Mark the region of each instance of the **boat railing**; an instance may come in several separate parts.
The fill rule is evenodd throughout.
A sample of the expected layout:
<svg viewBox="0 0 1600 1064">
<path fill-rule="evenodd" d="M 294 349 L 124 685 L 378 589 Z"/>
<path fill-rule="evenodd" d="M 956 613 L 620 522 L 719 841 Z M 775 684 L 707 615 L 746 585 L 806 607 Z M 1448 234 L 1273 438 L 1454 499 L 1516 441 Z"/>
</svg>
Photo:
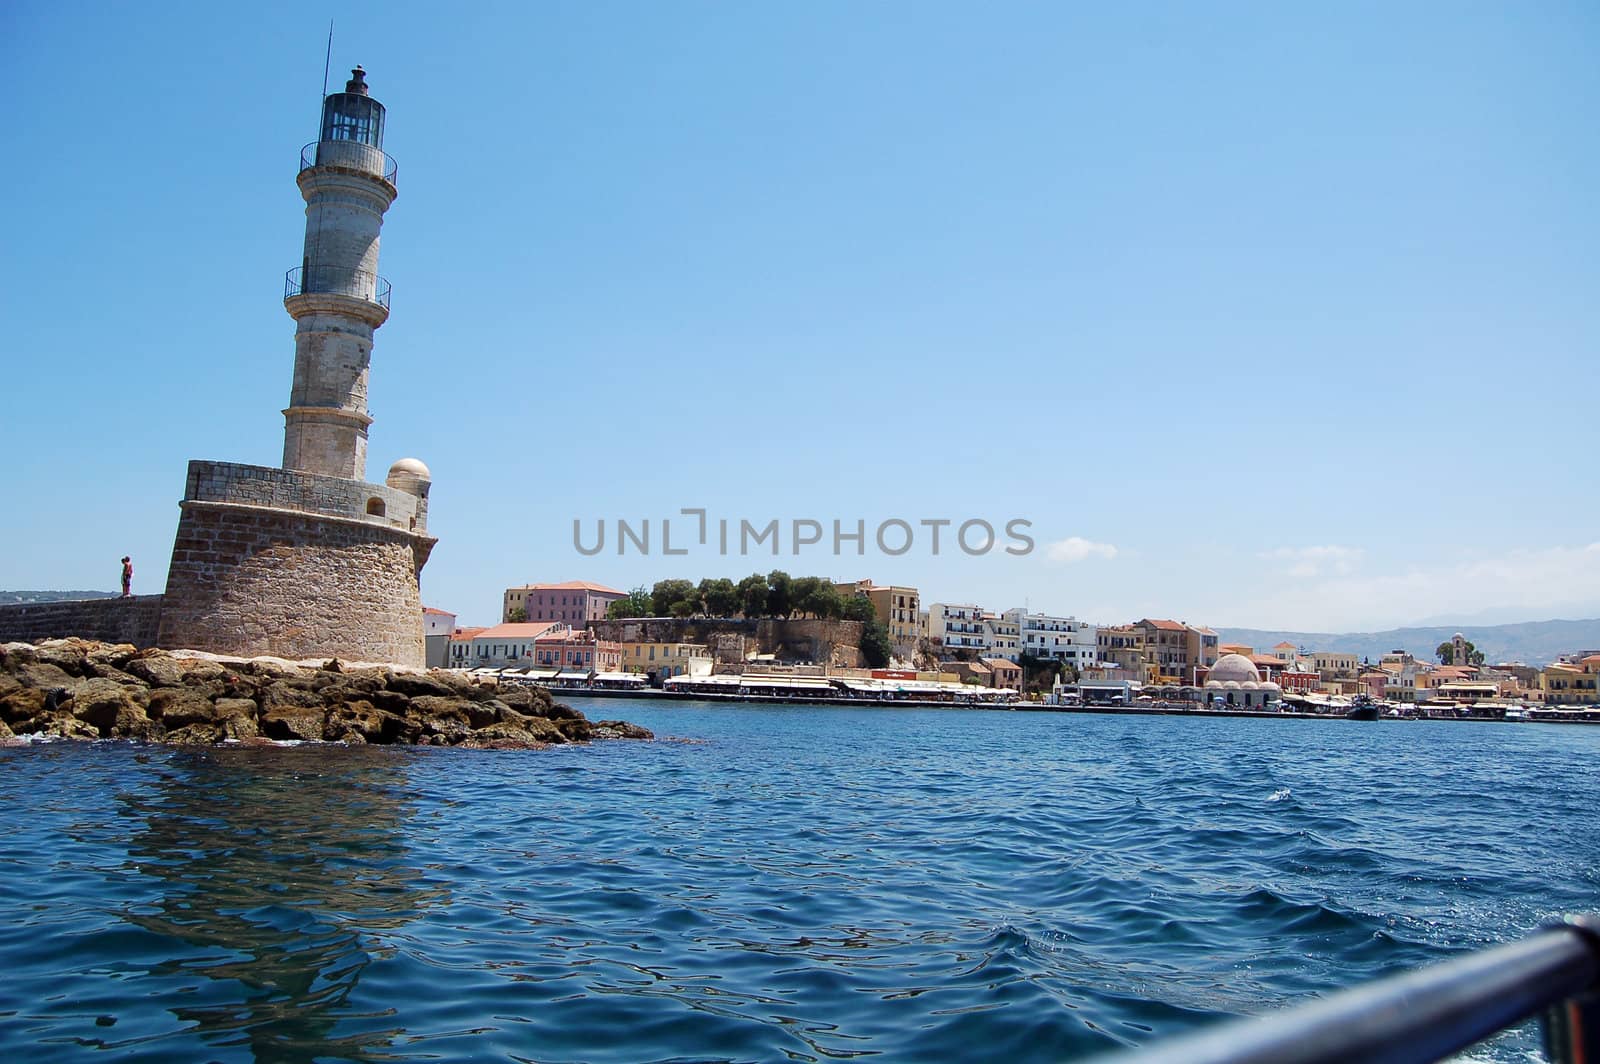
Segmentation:
<svg viewBox="0 0 1600 1064">
<path fill-rule="evenodd" d="M 1545 1053 L 1556 1064 L 1600 1061 L 1600 918 L 1583 915 L 1540 931 L 1527 938 L 1334 994 L 1318 1001 L 1264 1016 L 1233 1021 L 1139 1049 L 1098 1058 L 1096 1064 L 1332 1064 L 1355 1061 L 1373 1064 L 1422 1064 L 1443 1059 L 1535 1015 L 1542 1014 Z"/>
</svg>

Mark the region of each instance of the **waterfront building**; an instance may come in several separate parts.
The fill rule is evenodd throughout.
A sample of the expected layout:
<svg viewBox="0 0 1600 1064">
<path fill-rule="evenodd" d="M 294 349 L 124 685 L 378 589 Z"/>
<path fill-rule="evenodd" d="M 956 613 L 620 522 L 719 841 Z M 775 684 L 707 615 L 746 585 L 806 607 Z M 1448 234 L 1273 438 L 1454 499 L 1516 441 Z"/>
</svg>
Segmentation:
<svg viewBox="0 0 1600 1064">
<path fill-rule="evenodd" d="M 473 649 L 472 640 L 479 634 L 487 630 L 485 626 L 476 627 L 459 627 L 451 633 L 448 646 L 446 668 L 461 669 L 473 667 L 472 654 Z"/>
<path fill-rule="evenodd" d="M 1146 682 L 1161 684 L 1194 684 L 1197 680 L 1197 673 L 1189 653 L 1189 630 L 1187 625 L 1173 620 L 1145 618 L 1134 625 L 1144 633 Z"/>
<path fill-rule="evenodd" d="M 1215 665 L 1221 655 L 1218 636 L 1216 632 L 1204 626 L 1189 626 L 1187 638 L 1190 659 L 1197 678 L 1201 673 Z"/>
<path fill-rule="evenodd" d="M 1130 679 L 1136 682 L 1143 682 L 1145 674 L 1145 631 L 1134 625 L 1103 625 L 1098 627 L 1096 635 L 1099 664 L 1110 670 L 1117 670 L 1120 674 L 1107 679 Z"/>
<path fill-rule="evenodd" d="M 1205 700 L 1207 704 L 1247 709 L 1272 709 L 1278 707 L 1280 690 L 1276 683 L 1263 680 L 1257 666 L 1249 659 L 1239 654 L 1228 654 L 1220 658 L 1210 671 L 1204 685 Z"/>
<path fill-rule="evenodd" d="M 423 629 L 425 648 L 425 665 L 430 668 L 441 668 L 446 666 L 450 637 L 456 629 L 457 616 L 447 611 L 424 606 L 423 611 Z"/>
<path fill-rule="evenodd" d="M 588 672 L 620 672 L 622 667 L 622 648 L 620 642 L 601 639 L 592 631 L 553 630 L 550 634 L 538 637 L 533 644 L 533 663 L 535 667 Z"/>
<path fill-rule="evenodd" d="M 1312 668 L 1323 681 L 1359 679 L 1360 665 L 1357 655 L 1340 652 L 1325 652 L 1317 651 L 1310 655 Z M 1387 655 L 1382 661 L 1388 662 L 1389 658 Z"/>
<path fill-rule="evenodd" d="M 568 581 L 559 583 L 536 583 L 507 588 L 503 596 L 502 622 L 508 622 L 519 608 L 527 622 L 556 621 L 580 628 L 592 622 L 605 619 L 610 604 L 626 597 L 626 593 L 600 584 L 583 581 Z"/>
<path fill-rule="evenodd" d="M 983 649 L 988 656 L 1004 659 L 1013 662 L 1017 661 L 1021 655 L 1020 640 L 1020 630 L 1017 622 L 1004 616 L 985 612 L 982 616 L 982 627 Z"/>
<path fill-rule="evenodd" d="M 714 659 L 707 645 L 681 642 L 658 642 L 620 641 L 622 671 L 646 674 L 661 679 L 677 676 L 707 676 L 713 672 Z"/>
<path fill-rule="evenodd" d="M 938 645 L 939 652 L 944 655 L 960 650 L 968 650 L 976 654 L 985 649 L 984 611 L 977 605 L 933 603 L 928 606 L 928 638 Z"/>
<path fill-rule="evenodd" d="M 1035 658 L 1062 661 L 1079 670 L 1098 662 L 1098 635 L 1097 626 L 1076 619 L 1029 612 L 1021 608 L 1014 608 L 1001 615 L 1017 627 L 1019 634 L 1019 649 L 1021 653 Z"/>
<path fill-rule="evenodd" d="M 995 657 L 980 658 L 980 663 L 989 669 L 991 676 L 990 686 L 999 689 L 1020 690 L 1022 683 L 1022 668 L 1011 660 Z"/>
<path fill-rule="evenodd" d="M 842 596 L 859 596 L 867 598 L 872 604 L 879 619 L 888 629 L 891 646 L 897 657 L 908 658 L 915 652 L 917 642 L 923 637 L 922 614 L 918 589 L 907 586 L 876 586 L 870 579 L 851 582 L 836 582 L 835 586 Z"/>
<path fill-rule="evenodd" d="M 506 623 L 479 630 L 470 638 L 469 667 L 511 668 L 525 668 L 535 665 L 535 650 L 539 640 L 550 635 L 568 631 L 567 626 L 560 622 L 547 622 Z"/>
<path fill-rule="evenodd" d="M 1547 704 L 1587 705 L 1600 703 L 1600 654 L 1584 656 L 1579 662 L 1558 661 L 1545 667 L 1540 674 L 1540 686 Z"/>
</svg>

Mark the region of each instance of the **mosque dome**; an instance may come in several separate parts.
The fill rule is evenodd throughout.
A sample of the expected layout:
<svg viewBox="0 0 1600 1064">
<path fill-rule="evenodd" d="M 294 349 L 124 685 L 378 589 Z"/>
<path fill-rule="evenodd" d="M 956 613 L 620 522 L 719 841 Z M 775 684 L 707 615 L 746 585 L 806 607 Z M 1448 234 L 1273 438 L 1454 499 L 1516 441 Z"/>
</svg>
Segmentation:
<svg viewBox="0 0 1600 1064">
<path fill-rule="evenodd" d="M 1212 682 L 1222 683 L 1227 682 L 1248 683 L 1259 684 L 1261 679 L 1258 669 L 1248 658 L 1238 654 L 1229 654 L 1221 657 L 1211 669 L 1208 675 L 1208 684 Z"/>
</svg>

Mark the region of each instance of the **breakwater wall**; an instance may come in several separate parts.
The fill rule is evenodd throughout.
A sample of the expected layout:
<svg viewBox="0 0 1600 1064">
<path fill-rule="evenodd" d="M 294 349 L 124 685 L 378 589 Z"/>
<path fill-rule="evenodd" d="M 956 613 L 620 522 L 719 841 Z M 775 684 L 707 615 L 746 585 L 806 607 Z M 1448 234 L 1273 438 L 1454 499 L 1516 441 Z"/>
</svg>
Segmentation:
<svg viewBox="0 0 1600 1064">
<path fill-rule="evenodd" d="M 741 664 L 751 654 L 774 654 L 782 660 L 826 663 L 841 667 L 861 667 L 859 648 L 863 627 L 860 622 L 839 620 L 760 618 L 636 618 L 591 622 L 600 638 L 628 642 L 683 642 L 707 645 L 719 664 Z"/>
<path fill-rule="evenodd" d="M 38 603 L 0 605 L 0 642 L 33 642 L 44 639 L 74 636 L 106 643 L 149 647 L 157 644 L 163 595 L 142 595 L 128 598 L 118 597 Z"/>
</svg>

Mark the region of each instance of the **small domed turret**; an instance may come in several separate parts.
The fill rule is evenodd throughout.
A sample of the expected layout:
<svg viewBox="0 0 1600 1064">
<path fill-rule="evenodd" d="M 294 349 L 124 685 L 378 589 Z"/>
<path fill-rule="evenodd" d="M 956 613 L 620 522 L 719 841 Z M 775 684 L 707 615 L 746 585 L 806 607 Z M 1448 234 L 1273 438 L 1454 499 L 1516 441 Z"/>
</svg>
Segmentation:
<svg viewBox="0 0 1600 1064">
<path fill-rule="evenodd" d="M 431 472 L 423 462 L 415 458 L 402 458 L 391 465 L 385 481 L 389 487 L 408 492 L 410 494 L 425 498 L 431 481 Z"/>
</svg>

